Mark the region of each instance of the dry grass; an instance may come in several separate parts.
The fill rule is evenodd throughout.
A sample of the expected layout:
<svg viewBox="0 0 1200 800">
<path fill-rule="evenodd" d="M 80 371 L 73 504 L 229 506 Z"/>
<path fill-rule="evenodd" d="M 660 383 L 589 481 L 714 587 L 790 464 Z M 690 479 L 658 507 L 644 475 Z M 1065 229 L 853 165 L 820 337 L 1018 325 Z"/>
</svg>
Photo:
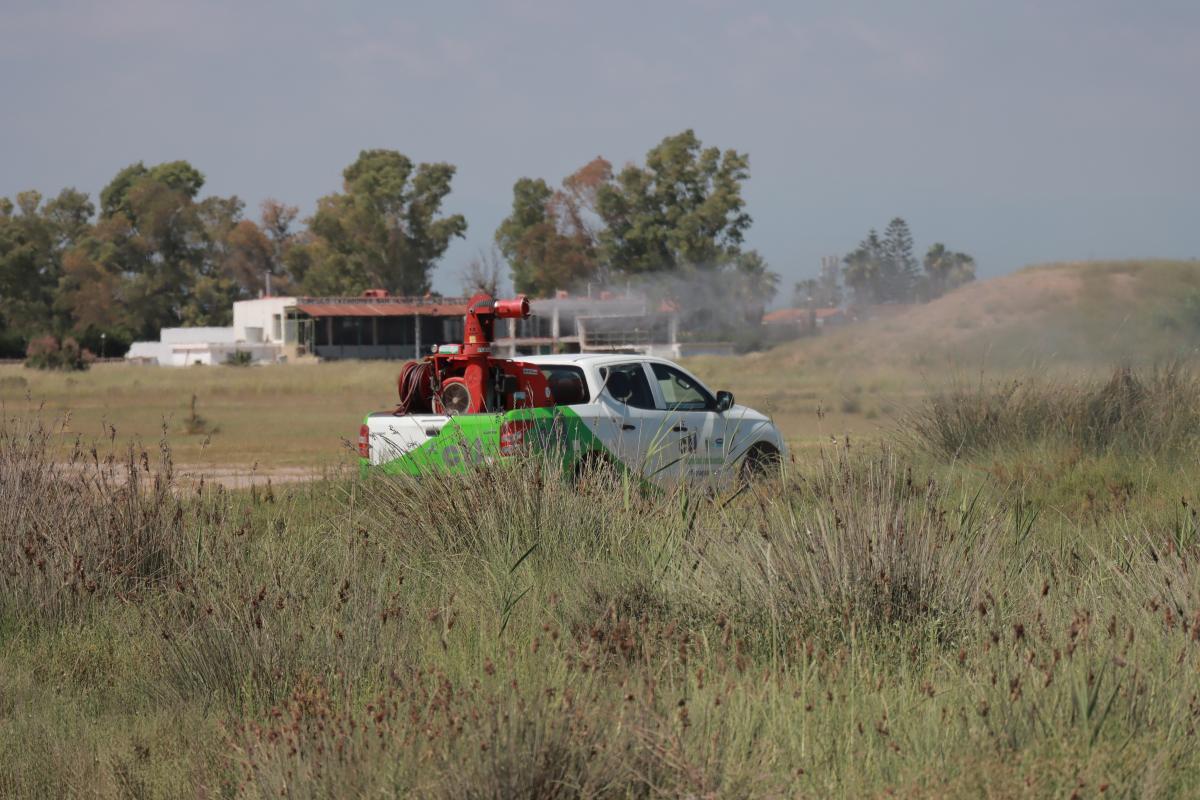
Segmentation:
<svg viewBox="0 0 1200 800">
<path fill-rule="evenodd" d="M 781 626 L 841 643 L 883 631 L 909 636 L 915 629 L 938 641 L 953 641 L 972 620 L 971 613 L 988 589 L 988 580 L 1004 573 L 1001 566 L 1014 560 L 1006 551 L 1012 522 L 1005 510 L 964 487 L 947 486 L 932 478 L 918 476 L 891 451 L 853 456 L 841 448 L 821 453 L 789 495 L 737 511 L 725 526 L 730 537 L 704 537 L 695 546 L 715 596 L 738 597 L 738 616 L 758 608 L 764 625 Z"/>
<path fill-rule="evenodd" d="M 1073 519 L 1029 513 L 1028 502 L 968 471 L 876 447 L 840 447 L 792 470 L 785 481 L 730 495 L 644 495 L 615 475 L 597 476 L 582 491 L 536 460 L 459 479 L 352 481 L 253 493 L 170 492 L 170 458 L 107 459 L 99 452 L 88 470 L 44 458 L 45 432 L 9 422 L 0 441 L 0 510 L 30 533 L 4 538 L 4 604 L 0 608 L 0 792 L 7 796 L 474 797 L 712 797 L 1015 793 L 1178 796 L 1197 787 L 1195 676 L 1200 665 L 1200 592 L 1195 515 L 1157 495 L 1123 511 Z M 1177 484 L 1162 478 L 1164 498 L 1198 474 L 1186 464 Z M 70 588 L 75 563 L 83 563 L 83 590 Z"/>
<path fill-rule="evenodd" d="M 54 461 L 51 445 L 52 435 L 44 426 L 0 423 L 0 592 L 0 614 L 60 620 L 78 618 L 99 598 L 130 600 L 170 579 L 175 573 L 175 560 L 185 544 L 182 524 L 183 506 L 171 493 L 172 468 L 168 449 L 153 454 L 128 450 L 119 458 L 109 455 L 102 459 L 94 446 L 85 450 L 78 442 L 65 463 Z"/>
<path fill-rule="evenodd" d="M 1194 453 L 1200 433 L 1200 375 L 1189 365 L 1177 362 L 1140 370 L 1124 366 L 1113 371 L 1107 379 L 1088 379 L 1069 382 L 1036 376 L 990 385 L 982 380 L 975 385 L 962 385 L 934 394 L 907 415 L 905 426 L 922 446 L 942 456 L 955 457 L 1049 443 L 1097 454 L 1115 450 L 1152 457 L 1167 457 Z"/>
<path fill-rule="evenodd" d="M 55 437 L 59 450 L 69 449 L 75 438 L 107 440 L 113 436 L 123 445 L 155 447 L 165 427 L 170 433 L 173 454 L 181 470 L 204 465 L 220 467 L 306 467 L 318 471 L 351 460 L 343 441 L 354 438 L 363 413 L 394 406 L 396 363 L 339 363 L 296 366 L 163 368 L 103 363 L 82 374 L 44 373 L 15 366 L 0 366 L 0 408 L 5 416 L 32 420 L 39 417 L 67 420 Z"/>
<path fill-rule="evenodd" d="M 341 439 L 363 410 L 390 403 L 392 364 L 259 369 L 147 370 L 101 365 L 80 378 L 0 371 L 0 395 L 9 414 L 0 429 L 0 789 L 2 797 L 459 797 L 1192 796 L 1200 785 L 1197 684 L 1200 666 L 1195 375 L 1184 367 L 1049 375 L 1002 392 L 1014 373 L 988 372 L 977 386 L 938 394 L 942 369 L 920 364 L 904 318 L 884 321 L 910 361 L 842 334 L 808 342 L 792 356 L 696 361 L 697 372 L 751 404 L 777 411 L 802 451 L 782 480 L 739 492 L 646 494 L 617 475 L 597 474 L 578 487 L 538 460 L 457 478 L 334 480 L 241 492 L 179 485 L 176 462 L 307 464 L 343 455 Z M 1139 304 L 1167 273 L 1152 265 L 1082 278 L 1072 298 Z M 67 430 L 38 428 L 26 392 L 59 410 L 81 403 Z M 177 438 L 192 395 L 216 434 Z M 919 409 L 893 420 L 884 406 Z M 984 320 L 962 340 L 997 329 Z M 127 435 L 155 444 L 130 451 Z M 159 447 L 164 415 L 172 446 Z M 995 318 L 1012 312 L 991 296 Z"/>
</svg>

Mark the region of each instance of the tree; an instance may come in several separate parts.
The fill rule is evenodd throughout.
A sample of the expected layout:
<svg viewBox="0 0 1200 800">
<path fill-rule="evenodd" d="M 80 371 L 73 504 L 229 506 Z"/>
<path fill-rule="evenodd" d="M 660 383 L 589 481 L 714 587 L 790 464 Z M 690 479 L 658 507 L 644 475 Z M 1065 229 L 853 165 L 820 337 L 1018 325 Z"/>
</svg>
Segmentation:
<svg viewBox="0 0 1200 800">
<path fill-rule="evenodd" d="M 872 228 L 858 247 L 843 259 L 843 277 L 846 284 L 854 291 L 855 301 L 861 304 L 896 303 L 910 302 L 916 297 L 920 278 L 917 261 L 913 254 L 913 239 L 907 224 L 902 218 L 896 217 L 891 220 L 882 237 Z"/>
<path fill-rule="evenodd" d="M 929 299 L 936 298 L 949 291 L 975 279 L 975 260 L 965 253 L 950 251 L 941 243 L 936 243 L 929 248 L 924 259 L 924 263 Z"/>
<path fill-rule="evenodd" d="M 258 297 L 265 291 L 266 275 L 274 269 L 274 246 L 262 229 L 252 221 L 243 218 L 244 203 L 236 197 L 208 197 L 196 205 L 196 211 L 203 227 L 205 247 L 203 257 L 195 263 L 189 291 L 180 309 L 181 321 L 187 325 L 227 325 L 232 323 L 232 302 Z"/>
<path fill-rule="evenodd" d="M 263 201 L 260 207 L 260 228 L 270 242 L 272 252 L 270 269 L 272 284 L 271 288 L 273 294 L 286 294 L 290 292 L 294 282 L 288 272 L 287 263 L 292 246 L 297 242 L 298 238 L 292 227 L 298 215 L 298 208 L 269 198 Z"/>
<path fill-rule="evenodd" d="M 729 297 L 735 300 L 741 311 L 742 320 L 746 323 L 754 325 L 760 324 L 766 307 L 776 295 L 780 278 L 778 274 L 770 270 L 764 258 L 755 249 L 738 254 L 732 261 L 732 268 L 725 271 L 729 287 Z"/>
<path fill-rule="evenodd" d="M 72 315 L 78 319 L 96 317 L 98 325 L 115 328 L 133 338 L 156 338 L 161 328 L 179 324 L 191 315 L 184 313 L 197 275 L 202 275 L 207 242 L 204 220 L 193 201 L 205 181 L 202 173 L 183 160 L 146 167 L 140 162 L 121 171 L 101 193 L 101 219 L 79 255 L 98 262 L 84 270 L 80 259 L 73 260 L 74 274 L 68 279 Z M 95 286 L 72 283 L 82 275 L 99 279 Z M 88 303 L 98 303 L 106 313 L 99 314 L 83 309 Z M 94 292 L 106 289 L 117 292 L 115 297 L 99 299 Z"/>
<path fill-rule="evenodd" d="M 842 306 L 843 295 L 840 277 L 839 259 L 835 256 L 822 256 L 819 278 L 801 281 L 795 284 L 793 295 L 793 305 L 797 307 L 827 308 Z"/>
<path fill-rule="evenodd" d="M 740 185 L 749 177 L 749 157 L 733 150 L 720 151 L 717 147 L 705 148 L 691 129 L 667 138 L 647 153 L 645 166 L 627 165 L 615 178 L 596 187 L 596 210 L 604 225 L 599 234 L 602 261 L 612 270 L 629 275 L 673 269 L 681 265 L 720 266 L 738 255 L 744 234 L 753 220 L 745 211 Z"/>
<path fill-rule="evenodd" d="M 463 215 L 438 216 L 456 169 L 448 163 L 421 164 L 414 168 L 409 158 L 393 150 L 366 150 L 343 172 L 344 192 L 323 197 L 309 223 L 309 240 L 293 248 L 304 251 L 288 258 L 304 291 L 314 294 L 356 294 L 368 288 L 379 287 L 400 294 L 424 294 L 430 290 L 432 270 L 443 255 L 453 237 L 463 237 L 468 226 Z"/>
<path fill-rule="evenodd" d="M 101 192 L 101 218 L 106 219 L 120 213 L 133 222 L 135 218 L 135 212 L 130 202 L 130 193 L 136 186 L 149 180 L 186 195 L 190 199 L 194 199 L 204 185 L 205 177 L 187 162 L 180 160 L 156 165 L 150 168 L 139 162 L 122 169 Z"/>
<path fill-rule="evenodd" d="M 43 214 L 53 234 L 55 247 L 61 251 L 74 246 L 80 242 L 90 233 L 95 209 L 88 195 L 73 188 L 65 188 L 44 206 Z"/>
<path fill-rule="evenodd" d="M 809 278 L 798 282 L 794 285 L 793 294 L 793 306 L 798 308 L 801 307 L 815 307 L 819 304 L 817 300 L 820 289 L 818 280 Z"/>
<path fill-rule="evenodd" d="M 843 281 L 853 290 L 855 302 L 864 305 L 870 305 L 885 301 L 884 260 L 884 247 L 876 231 L 872 228 L 857 248 L 844 258 Z"/>
<path fill-rule="evenodd" d="M 611 164 L 598 156 L 565 179 L 560 190 L 552 190 L 543 179 L 521 178 L 514 184 L 512 213 L 499 226 L 495 235 L 496 244 L 511 266 L 515 291 L 547 297 L 560 289 L 577 289 L 589 281 L 603 279 L 597 249 L 597 218 L 595 212 L 597 192 L 611 180 Z"/>
<path fill-rule="evenodd" d="M 692 130 L 667 137 L 648 152 L 643 166 L 629 164 L 615 177 L 610 163 L 599 156 L 565 179 L 556 191 L 543 179 L 522 178 L 514 184 L 512 211 L 495 232 L 496 243 L 510 265 L 516 290 L 546 296 L 558 289 L 581 289 L 585 283 L 621 280 L 639 284 L 651 294 L 707 310 L 691 317 L 707 327 L 731 305 L 743 310 L 742 320 L 760 317 L 764 306 L 777 291 L 778 279 L 756 252 L 742 253 L 741 245 L 752 218 L 745 212 L 740 188 L 750 173 L 746 154 L 704 146 Z"/>
<path fill-rule="evenodd" d="M 74 332 L 86 341 L 94 341 L 101 333 L 114 342 L 157 337 L 161 328 L 179 325 L 224 325 L 230 323 L 232 303 L 261 293 L 265 275 L 275 265 L 272 243 L 256 224 L 243 218 L 244 205 L 238 197 L 197 199 L 204 182 L 203 174 L 183 160 L 147 167 L 140 162 L 121 170 L 101 193 L 101 216 L 95 227 L 79 227 L 78 201 L 64 198 L 55 212 L 63 230 L 77 231 L 64 255 L 57 304 L 72 317 Z"/>
<path fill-rule="evenodd" d="M 503 277 L 503 258 L 494 246 L 488 250 L 480 249 L 475 257 L 468 261 L 462 275 L 462 289 L 464 296 L 470 297 L 478 293 L 484 293 L 498 298 Z"/>
<path fill-rule="evenodd" d="M 0 346 L 11 354 L 34 336 L 51 332 L 53 327 L 50 311 L 53 291 L 59 268 L 54 245 L 54 235 L 42 211 L 42 196 L 34 190 L 17 194 L 15 204 L 6 198 L 0 208 L 0 329 L 4 334 Z"/>
<path fill-rule="evenodd" d="M 918 278 L 918 263 L 913 253 L 913 239 L 907 224 L 902 218 L 897 217 L 892 219 L 885 231 L 882 243 L 881 275 L 884 302 L 908 302 L 913 299 Z"/>
<path fill-rule="evenodd" d="M 29 191 L 18 194 L 15 202 L 0 197 L 0 348 L 8 357 L 19 355 L 33 338 L 48 335 L 53 338 L 61 336 L 70 325 L 69 317 L 55 302 L 63 270 L 64 253 L 88 235 L 94 208 L 87 195 L 68 187 L 44 204 L 40 192 Z"/>
</svg>

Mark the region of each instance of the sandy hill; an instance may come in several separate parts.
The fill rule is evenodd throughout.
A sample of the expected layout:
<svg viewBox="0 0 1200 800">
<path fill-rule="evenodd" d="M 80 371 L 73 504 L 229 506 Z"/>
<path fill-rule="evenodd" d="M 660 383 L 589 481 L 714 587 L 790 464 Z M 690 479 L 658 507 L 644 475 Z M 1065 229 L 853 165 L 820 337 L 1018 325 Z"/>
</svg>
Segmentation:
<svg viewBox="0 0 1200 800">
<path fill-rule="evenodd" d="M 1200 261 L 1140 261 L 1059 263 L 1030 267 L 1002 277 L 974 282 L 928 304 L 878 308 L 871 319 L 841 328 L 822 336 L 779 348 L 771 356 L 789 361 L 831 361 L 926 366 L 950 360 L 964 366 L 1025 366 L 1037 362 L 1057 361 L 1090 363 L 1132 360 L 1144 361 L 1196 353 L 1200 347 Z"/>
</svg>

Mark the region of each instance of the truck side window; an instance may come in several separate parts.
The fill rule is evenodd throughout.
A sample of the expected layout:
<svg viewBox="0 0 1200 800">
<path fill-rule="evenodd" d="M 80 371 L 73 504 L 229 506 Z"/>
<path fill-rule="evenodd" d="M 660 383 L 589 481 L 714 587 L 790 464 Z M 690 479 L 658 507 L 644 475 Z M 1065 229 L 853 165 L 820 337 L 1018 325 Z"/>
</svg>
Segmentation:
<svg viewBox="0 0 1200 800">
<path fill-rule="evenodd" d="M 600 368 L 600 375 L 606 382 L 611 371 L 625 373 L 629 379 L 629 392 L 626 396 L 615 398 L 632 407 L 644 409 L 655 409 L 652 392 L 641 363 L 632 363 L 630 364 L 621 364 Z"/>
<path fill-rule="evenodd" d="M 716 409 L 715 399 L 701 386 L 688 376 L 675 368 L 659 363 L 652 363 L 651 365 L 668 411 L 699 411 Z"/>
<path fill-rule="evenodd" d="M 553 395 L 554 400 L 557 405 L 566 405 L 581 404 L 589 402 L 589 395 L 583 371 L 580 367 L 565 365 L 542 365 L 541 370 Z"/>
</svg>

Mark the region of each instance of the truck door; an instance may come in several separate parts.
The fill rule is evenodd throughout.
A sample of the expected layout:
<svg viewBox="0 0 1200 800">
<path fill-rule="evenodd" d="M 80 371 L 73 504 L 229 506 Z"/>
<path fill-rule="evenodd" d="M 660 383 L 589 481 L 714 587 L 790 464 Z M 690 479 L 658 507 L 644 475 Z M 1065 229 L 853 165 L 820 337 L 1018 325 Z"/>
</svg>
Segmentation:
<svg viewBox="0 0 1200 800">
<path fill-rule="evenodd" d="M 664 455 L 671 455 L 660 459 L 659 466 L 661 473 L 658 478 L 663 481 L 686 479 L 704 480 L 720 472 L 724 462 L 724 425 L 716 409 L 716 400 L 699 381 L 676 367 L 658 362 L 650 362 L 649 366 L 654 379 L 658 397 L 659 408 L 664 412 L 663 428 L 667 437 Z"/>
<path fill-rule="evenodd" d="M 599 371 L 603 386 L 597 398 L 602 410 L 597 419 L 595 434 L 605 447 L 633 473 L 648 477 L 652 475 L 655 443 L 661 415 L 657 408 L 646 370 L 641 362 L 628 362 L 601 367 Z"/>
</svg>

